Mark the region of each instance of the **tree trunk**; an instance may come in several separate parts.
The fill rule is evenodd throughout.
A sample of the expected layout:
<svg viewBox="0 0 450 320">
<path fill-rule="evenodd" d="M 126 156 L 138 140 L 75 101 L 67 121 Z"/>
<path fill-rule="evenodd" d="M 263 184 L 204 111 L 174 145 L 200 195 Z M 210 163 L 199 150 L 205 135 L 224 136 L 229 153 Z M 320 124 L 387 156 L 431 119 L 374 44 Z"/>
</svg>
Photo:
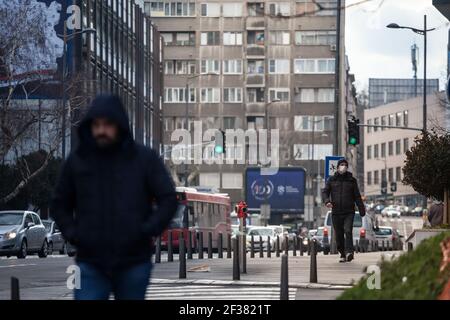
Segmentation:
<svg viewBox="0 0 450 320">
<path fill-rule="evenodd" d="M 443 224 L 445 224 L 449 225 L 450 223 L 450 189 L 448 189 L 444 191 L 444 205 L 443 220 Z"/>
</svg>

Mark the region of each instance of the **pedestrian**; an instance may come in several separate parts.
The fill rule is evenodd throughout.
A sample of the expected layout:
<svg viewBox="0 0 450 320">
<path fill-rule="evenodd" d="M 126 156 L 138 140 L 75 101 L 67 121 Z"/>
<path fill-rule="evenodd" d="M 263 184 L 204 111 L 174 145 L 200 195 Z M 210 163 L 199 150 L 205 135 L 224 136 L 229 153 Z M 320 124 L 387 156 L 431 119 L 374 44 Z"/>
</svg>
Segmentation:
<svg viewBox="0 0 450 320">
<path fill-rule="evenodd" d="M 443 208 L 444 210 L 443 202 L 438 200 L 435 200 L 430 208 L 428 216 L 428 220 L 430 223 L 432 228 L 443 224 Z"/>
<path fill-rule="evenodd" d="M 95 98 L 78 128 L 78 145 L 65 162 L 51 203 L 51 214 L 61 231 L 65 239 L 76 247 L 76 262 L 79 268 L 81 281 L 74 291 L 75 300 L 107 300 L 112 292 L 116 299 L 131 300 L 140 300 L 144 299 L 152 268 L 151 255 L 153 251 L 152 238 L 159 235 L 168 225 L 176 211 L 177 204 L 174 186 L 161 160 L 156 152 L 135 142 L 130 129 L 128 117 L 119 97 L 111 95 L 102 95 Z"/>
<path fill-rule="evenodd" d="M 332 222 L 336 240 L 337 248 L 340 254 L 340 262 L 352 261 L 354 257 L 353 236 L 353 223 L 355 212 L 355 203 L 357 206 L 361 217 L 365 216 L 365 207 L 361 197 L 356 179 L 352 175 L 348 170 L 348 163 L 344 158 L 338 161 L 336 173 L 329 178 L 323 191 L 322 196 L 325 205 L 332 210 Z"/>
</svg>

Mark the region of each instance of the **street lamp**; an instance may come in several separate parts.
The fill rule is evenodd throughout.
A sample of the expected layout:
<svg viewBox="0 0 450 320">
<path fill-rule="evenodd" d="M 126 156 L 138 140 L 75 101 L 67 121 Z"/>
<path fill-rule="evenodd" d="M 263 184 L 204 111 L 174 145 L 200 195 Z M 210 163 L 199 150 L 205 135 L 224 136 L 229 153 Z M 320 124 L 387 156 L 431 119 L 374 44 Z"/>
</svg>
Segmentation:
<svg viewBox="0 0 450 320">
<path fill-rule="evenodd" d="M 409 29 L 416 33 L 424 36 L 424 65 L 423 88 L 423 132 L 425 133 L 427 130 L 427 89 L 426 85 L 427 73 L 427 32 L 435 30 L 435 28 L 427 29 L 427 17 L 428 16 L 424 15 L 424 25 L 423 30 L 405 26 L 401 26 L 395 23 L 391 23 L 387 25 L 387 28 L 396 29 Z M 424 196 L 423 201 L 423 207 L 426 208 L 427 206 L 427 198 L 428 197 Z"/>
<path fill-rule="evenodd" d="M 77 35 L 85 33 L 96 33 L 96 29 L 92 28 L 88 28 L 78 31 L 74 32 L 67 36 L 67 21 L 64 21 L 64 31 L 63 35 L 57 35 L 63 37 L 63 54 L 62 77 L 61 83 L 62 87 L 62 124 L 61 128 L 62 142 L 62 158 L 65 159 L 66 153 L 66 91 L 65 85 L 66 77 L 66 70 L 67 48 L 67 42 L 72 39 Z"/>
<path fill-rule="evenodd" d="M 384 194 L 385 206 L 387 203 L 387 191 L 388 181 L 387 176 L 388 174 L 387 161 L 386 157 L 382 158 L 376 158 L 373 160 L 382 161 L 383 161 L 385 165 L 385 176 L 384 174 L 381 178 L 381 181 L 383 186 L 383 181 L 387 182 L 386 183 L 386 192 Z"/>
<path fill-rule="evenodd" d="M 197 74 L 193 75 L 186 78 L 185 95 L 185 121 L 186 129 L 190 128 L 189 127 L 189 92 L 190 90 L 189 85 L 189 81 L 198 77 L 202 76 L 215 75 L 219 75 L 219 73 L 213 72 L 209 72 L 211 73 Z M 185 145 L 186 153 L 186 157 L 184 165 L 184 175 L 185 179 L 184 184 L 185 187 L 188 187 L 188 168 L 187 157 L 188 143 L 186 140 L 186 147 Z"/>
</svg>

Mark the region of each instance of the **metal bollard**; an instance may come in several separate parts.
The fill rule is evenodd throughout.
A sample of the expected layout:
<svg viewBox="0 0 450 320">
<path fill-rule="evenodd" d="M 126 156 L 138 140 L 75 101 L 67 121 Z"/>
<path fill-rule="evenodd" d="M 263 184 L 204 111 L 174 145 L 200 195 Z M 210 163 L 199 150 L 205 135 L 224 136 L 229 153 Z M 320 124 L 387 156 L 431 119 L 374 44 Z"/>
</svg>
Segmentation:
<svg viewBox="0 0 450 320">
<path fill-rule="evenodd" d="M 232 256 L 232 247 L 231 234 L 228 233 L 227 236 L 227 257 L 229 260 Z"/>
<path fill-rule="evenodd" d="M 288 256 L 284 254 L 283 255 L 281 261 L 281 269 L 280 290 L 280 300 L 289 300 L 289 292 L 288 271 Z"/>
<path fill-rule="evenodd" d="M 303 238 L 301 237 L 299 237 L 300 247 L 300 256 L 303 256 L 304 255 L 303 246 Z"/>
<path fill-rule="evenodd" d="M 263 243 L 262 236 L 259 236 L 259 257 L 262 258 L 264 257 L 263 252 Z"/>
<path fill-rule="evenodd" d="M 317 250 L 316 244 L 316 240 L 312 240 L 311 242 L 310 240 L 310 250 L 311 254 L 310 261 L 310 283 L 317 283 L 317 255 L 316 248 Z"/>
<path fill-rule="evenodd" d="M 288 257 L 289 253 L 289 241 L 288 236 L 285 236 L 285 240 L 284 243 L 285 241 L 284 247 L 285 245 L 285 253 Z"/>
<path fill-rule="evenodd" d="M 393 250 L 393 246 L 392 242 L 388 241 L 387 240 L 387 245 L 388 251 L 392 251 Z"/>
<path fill-rule="evenodd" d="M 241 261 L 242 268 L 241 273 L 245 274 L 247 273 L 246 270 L 247 251 L 246 242 L 246 235 L 244 234 L 243 233 L 241 243 L 242 257 L 242 263 Z"/>
<path fill-rule="evenodd" d="M 192 251 L 192 233 L 189 229 L 187 236 L 187 259 L 191 259 L 193 258 Z"/>
<path fill-rule="evenodd" d="M 197 235 L 199 236 L 198 243 L 198 259 L 202 259 L 204 258 L 204 254 L 203 239 L 203 232 L 201 232 Z"/>
<path fill-rule="evenodd" d="M 208 232 L 208 259 L 214 258 L 213 257 L 212 240 L 212 232 Z"/>
<path fill-rule="evenodd" d="M 359 253 L 360 251 L 359 245 L 359 241 L 357 239 L 355 242 L 355 252 Z"/>
<path fill-rule="evenodd" d="M 160 263 L 161 261 L 161 238 L 159 235 L 156 240 L 155 257 L 155 263 Z"/>
<path fill-rule="evenodd" d="M 223 258 L 223 235 L 224 234 L 220 233 L 218 235 L 218 258 Z"/>
<path fill-rule="evenodd" d="M 180 232 L 179 237 L 179 279 L 185 279 L 186 277 L 186 256 L 185 243 L 184 236 L 183 232 Z"/>
<path fill-rule="evenodd" d="M 280 257 L 280 244 L 279 235 L 277 235 L 276 242 L 276 257 Z"/>
<path fill-rule="evenodd" d="M 297 238 L 298 237 L 294 236 L 293 241 L 293 256 L 297 256 Z"/>
<path fill-rule="evenodd" d="M 313 241 L 309 240 L 308 239 L 307 252 L 308 256 L 311 256 L 311 242 Z"/>
<path fill-rule="evenodd" d="M 254 258 L 255 257 L 254 246 L 254 235 L 251 235 L 251 241 L 250 254 L 251 258 Z"/>
<path fill-rule="evenodd" d="M 172 262 L 173 260 L 173 237 L 172 232 L 170 229 L 168 232 L 168 240 L 167 244 L 168 254 L 167 260 L 168 262 Z"/>
<path fill-rule="evenodd" d="M 271 249 L 272 251 L 271 245 L 270 236 L 268 236 L 267 245 L 267 258 L 271 258 Z"/>
<path fill-rule="evenodd" d="M 19 283 L 19 279 L 15 277 L 11 277 L 11 300 L 20 300 L 20 294 Z"/>
<path fill-rule="evenodd" d="M 385 242 L 386 241 L 382 240 L 382 251 L 386 251 Z"/>
<path fill-rule="evenodd" d="M 240 280 L 240 275 L 239 256 L 239 246 L 238 237 L 237 237 L 233 239 L 232 238 L 233 248 L 233 280 Z"/>
<path fill-rule="evenodd" d="M 413 243 L 412 242 L 408 242 L 407 244 L 407 248 L 408 252 L 414 251 L 413 250 Z"/>
</svg>

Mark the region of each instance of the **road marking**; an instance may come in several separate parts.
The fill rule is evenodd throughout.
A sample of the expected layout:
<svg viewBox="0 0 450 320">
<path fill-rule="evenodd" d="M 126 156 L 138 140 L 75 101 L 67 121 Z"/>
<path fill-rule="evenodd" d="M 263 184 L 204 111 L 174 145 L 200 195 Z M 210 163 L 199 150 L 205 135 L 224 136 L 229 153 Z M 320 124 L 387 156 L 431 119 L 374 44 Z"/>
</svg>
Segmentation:
<svg viewBox="0 0 450 320">
<path fill-rule="evenodd" d="M 0 266 L 0 268 L 6 268 L 17 267 L 30 266 L 34 266 L 38 264 L 14 264 L 16 265 L 12 265 Z"/>
</svg>

